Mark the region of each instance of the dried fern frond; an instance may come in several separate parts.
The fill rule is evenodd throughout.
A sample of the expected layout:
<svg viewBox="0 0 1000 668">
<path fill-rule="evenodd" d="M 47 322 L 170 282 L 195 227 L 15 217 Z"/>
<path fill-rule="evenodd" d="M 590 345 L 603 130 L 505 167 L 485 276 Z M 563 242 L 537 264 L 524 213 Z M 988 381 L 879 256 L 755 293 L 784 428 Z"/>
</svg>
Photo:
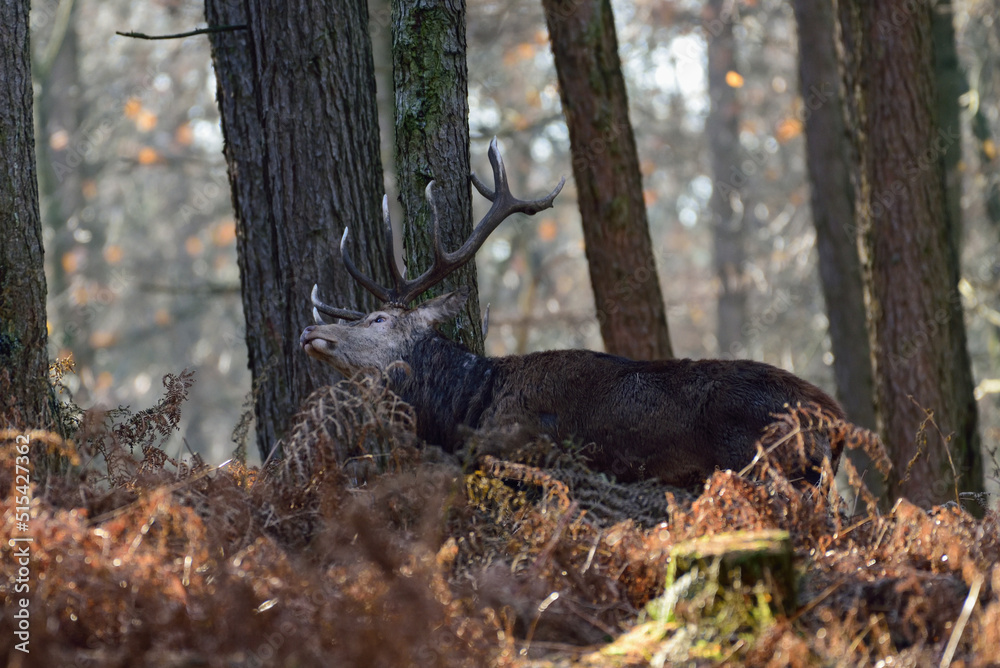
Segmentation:
<svg viewBox="0 0 1000 668">
<path fill-rule="evenodd" d="M 280 444 L 284 456 L 280 468 L 282 480 L 291 485 L 307 485 L 318 471 L 342 470 L 354 486 L 363 485 L 367 480 L 388 468 L 395 448 L 415 446 L 416 442 L 416 419 L 413 409 L 388 388 L 383 376 L 359 375 L 316 390 L 310 395 L 296 418 L 291 432 Z"/>
<path fill-rule="evenodd" d="M 766 427 L 758 441 L 758 455 L 740 474 L 747 474 L 765 458 L 771 466 L 778 466 L 784 473 L 795 471 L 810 465 L 819 468 L 818 453 L 829 447 L 831 467 L 840 461 L 844 449 L 860 449 L 864 451 L 883 475 L 887 475 L 892 466 L 886 451 L 877 434 L 869 430 L 837 417 L 815 404 L 809 403 L 804 405 L 800 403 L 795 406 L 787 406 L 783 412 L 774 415 L 775 420 Z"/>
</svg>

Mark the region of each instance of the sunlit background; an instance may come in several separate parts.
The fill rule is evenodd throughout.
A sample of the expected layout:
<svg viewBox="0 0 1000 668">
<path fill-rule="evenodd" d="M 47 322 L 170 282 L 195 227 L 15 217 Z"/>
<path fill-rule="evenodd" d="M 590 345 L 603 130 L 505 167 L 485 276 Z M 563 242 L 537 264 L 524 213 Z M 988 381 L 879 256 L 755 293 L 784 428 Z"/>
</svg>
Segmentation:
<svg viewBox="0 0 1000 668">
<path fill-rule="evenodd" d="M 52 0 L 33 3 L 31 16 L 40 192 L 45 230 L 51 356 L 74 357 L 77 371 L 63 380 L 78 405 L 145 408 L 159 399 L 162 375 L 195 368 L 197 380 L 174 448 L 189 447 L 218 463 L 236 447 L 231 436 L 250 392 L 233 220 L 208 40 L 203 36 L 167 41 L 142 41 L 115 36 L 115 30 L 162 34 L 204 26 L 201 3 L 166 0 Z M 781 365 L 833 391 L 827 324 L 817 276 L 802 132 L 806 114 L 797 83 L 795 26 L 790 4 L 773 0 L 739 2 L 741 17 L 736 29 L 739 74 L 732 72 L 726 82 L 740 91 L 742 160 L 729 183 L 744 189 L 749 225 L 747 248 L 752 334 L 739 355 Z M 714 189 L 703 131 L 708 108 L 705 31 L 699 1 L 618 0 L 614 6 L 654 245 L 675 352 L 682 357 L 720 356 L 714 332 L 717 284 L 712 267 L 708 203 Z M 486 151 L 490 137 L 499 137 L 515 194 L 540 197 L 563 175 L 571 176 L 568 137 L 539 0 L 468 1 L 469 92 L 473 166 L 488 173 Z M 566 347 L 601 348 L 571 179 L 552 211 L 504 223 L 478 255 L 482 304 L 491 303 L 489 353 L 496 355 Z M 992 23 L 1000 1 L 955 1 L 959 51 L 973 88 L 963 99 L 965 131 L 963 271 L 971 351 L 980 392 L 980 427 L 989 448 L 996 445 L 996 396 L 984 392 L 998 373 L 998 231 L 984 210 L 985 195 L 998 186 L 993 142 L 972 146 L 970 112 L 981 107 L 994 133 L 998 129 L 998 34 Z M 387 0 L 370 0 L 371 26 L 379 82 L 387 192 L 395 195 L 391 156 Z"/>
</svg>

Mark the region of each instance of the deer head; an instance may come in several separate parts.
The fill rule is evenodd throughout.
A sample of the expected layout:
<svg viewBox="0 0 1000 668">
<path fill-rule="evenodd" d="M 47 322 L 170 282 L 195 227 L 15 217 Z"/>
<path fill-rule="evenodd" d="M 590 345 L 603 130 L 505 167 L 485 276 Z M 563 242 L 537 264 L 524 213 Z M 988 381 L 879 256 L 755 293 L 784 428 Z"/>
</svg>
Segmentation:
<svg viewBox="0 0 1000 668">
<path fill-rule="evenodd" d="M 353 278 L 383 303 L 383 308 L 368 314 L 357 311 L 329 306 L 319 299 L 317 285 L 312 292 L 313 314 L 317 324 L 306 328 L 299 339 L 306 354 L 333 365 L 339 372 L 350 375 L 364 368 L 384 369 L 391 363 L 405 356 L 419 338 L 432 332 L 434 325 L 456 316 L 469 296 L 468 288 L 464 288 L 428 301 L 413 309 L 408 306 L 418 296 L 470 261 L 488 237 L 503 220 L 516 213 L 531 215 L 550 207 L 565 183 L 565 177 L 546 197 L 535 200 L 520 200 L 512 195 L 501 153 L 495 137 L 491 142 L 488 153 L 494 177 L 494 188 L 489 188 L 473 173 L 470 178 L 477 191 L 492 202 L 492 206 L 460 248 L 452 252 L 445 251 L 441 242 L 440 223 L 433 192 L 434 181 L 428 184 L 425 194 L 432 211 L 434 260 L 431 267 L 415 279 L 407 280 L 397 267 L 387 196 L 383 198 L 383 219 L 386 238 L 386 258 L 394 282 L 391 288 L 381 286 L 358 269 L 348 254 L 349 228 L 345 228 L 340 245 L 342 261 Z M 327 324 L 320 313 L 346 321 L 342 324 Z"/>
<path fill-rule="evenodd" d="M 385 369 L 395 361 L 403 359 L 421 337 L 427 335 L 437 323 L 444 322 L 456 316 L 464 305 L 469 295 L 468 287 L 426 301 L 413 309 L 390 305 L 343 324 L 327 324 L 306 327 L 300 338 L 301 345 L 308 355 L 331 365 L 345 376 L 349 376 L 364 368 Z"/>
</svg>

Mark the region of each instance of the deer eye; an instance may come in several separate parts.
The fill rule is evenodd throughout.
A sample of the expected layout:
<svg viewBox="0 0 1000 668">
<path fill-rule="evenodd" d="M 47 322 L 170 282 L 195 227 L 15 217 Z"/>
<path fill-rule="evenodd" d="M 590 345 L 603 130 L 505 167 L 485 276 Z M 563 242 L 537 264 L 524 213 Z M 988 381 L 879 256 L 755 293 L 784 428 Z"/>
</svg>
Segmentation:
<svg viewBox="0 0 1000 668">
<path fill-rule="evenodd" d="M 373 320 L 373 323 L 382 323 L 386 321 L 386 317 L 380 316 Z"/>
</svg>

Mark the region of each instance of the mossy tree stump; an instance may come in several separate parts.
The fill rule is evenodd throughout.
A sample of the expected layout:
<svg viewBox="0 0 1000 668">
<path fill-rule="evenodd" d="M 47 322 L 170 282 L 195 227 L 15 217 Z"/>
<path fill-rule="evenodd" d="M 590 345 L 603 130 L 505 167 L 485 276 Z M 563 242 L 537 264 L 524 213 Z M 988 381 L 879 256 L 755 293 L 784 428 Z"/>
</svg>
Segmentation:
<svg viewBox="0 0 1000 668">
<path fill-rule="evenodd" d="M 743 531 L 716 534 L 680 543 L 671 549 L 668 571 L 668 583 L 697 568 L 700 573 L 717 573 L 718 584 L 723 587 L 749 591 L 755 588 L 770 596 L 769 606 L 775 611 L 787 614 L 796 607 L 796 578 L 793 566 L 793 550 L 788 532 L 781 530 L 764 530 L 755 532 Z"/>
</svg>

